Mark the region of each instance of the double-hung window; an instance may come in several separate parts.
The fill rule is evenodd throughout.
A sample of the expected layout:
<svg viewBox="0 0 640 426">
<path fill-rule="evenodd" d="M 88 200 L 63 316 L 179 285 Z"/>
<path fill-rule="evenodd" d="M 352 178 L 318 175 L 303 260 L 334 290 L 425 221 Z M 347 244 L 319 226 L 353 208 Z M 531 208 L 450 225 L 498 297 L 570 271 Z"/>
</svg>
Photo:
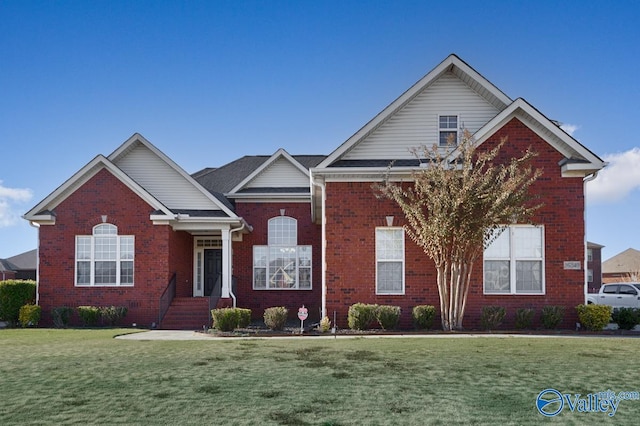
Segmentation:
<svg viewBox="0 0 640 426">
<path fill-rule="evenodd" d="M 297 245 L 297 220 L 291 217 L 281 216 L 270 219 L 268 223 L 268 245 L 253 246 L 253 288 L 261 290 L 278 289 L 295 289 L 310 290 L 312 286 L 312 245 Z"/>
<path fill-rule="evenodd" d="M 379 227 L 375 229 L 376 247 L 376 294 L 404 294 L 404 229 L 397 227 Z"/>
<path fill-rule="evenodd" d="M 513 225 L 508 227 L 493 240 L 484 252 L 484 294 L 544 294 L 544 257 L 543 246 L 544 228 L 540 226 Z"/>
<path fill-rule="evenodd" d="M 439 134 L 439 147 L 445 147 L 451 144 L 457 145 L 458 139 L 458 115 L 440 115 L 438 124 Z"/>
<path fill-rule="evenodd" d="M 118 235 L 117 226 L 110 224 L 99 224 L 94 227 L 92 236 L 76 236 L 76 286 L 132 286 L 134 282 L 134 237 Z"/>
</svg>

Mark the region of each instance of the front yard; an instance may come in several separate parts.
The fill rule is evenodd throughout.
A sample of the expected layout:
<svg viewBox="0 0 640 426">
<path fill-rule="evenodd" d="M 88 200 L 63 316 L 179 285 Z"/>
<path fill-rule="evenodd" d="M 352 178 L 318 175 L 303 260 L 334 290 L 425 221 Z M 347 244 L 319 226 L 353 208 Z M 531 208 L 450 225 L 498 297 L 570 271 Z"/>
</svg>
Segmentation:
<svg viewBox="0 0 640 426">
<path fill-rule="evenodd" d="M 248 424 L 333 425 L 364 424 L 382 425 L 419 424 L 539 424 L 543 422 L 567 424 L 636 424 L 640 414 L 640 401 L 621 401 L 614 417 L 600 412 L 571 412 L 568 406 L 556 417 L 546 419 L 536 409 L 536 397 L 546 388 L 584 396 L 602 391 L 640 391 L 640 371 L 636 364 L 640 343 L 639 338 L 534 338 L 528 337 L 319 339 L 310 337 L 284 339 L 187 341 L 138 341 L 114 340 L 112 336 L 132 330 L 98 330 L 0 329 L 0 424 Z"/>
</svg>

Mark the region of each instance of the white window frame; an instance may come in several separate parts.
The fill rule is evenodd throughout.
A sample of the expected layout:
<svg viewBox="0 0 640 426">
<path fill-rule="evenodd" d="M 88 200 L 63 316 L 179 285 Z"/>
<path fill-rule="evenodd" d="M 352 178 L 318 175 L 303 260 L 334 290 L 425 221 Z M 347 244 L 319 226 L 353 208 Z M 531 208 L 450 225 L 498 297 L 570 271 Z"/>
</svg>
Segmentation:
<svg viewBox="0 0 640 426">
<path fill-rule="evenodd" d="M 375 230 L 375 266 L 376 270 L 375 277 L 375 287 L 376 295 L 405 295 L 405 232 L 403 227 L 376 227 Z M 401 286 L 400 290 L 381 290 L 379 280 L 381 276 L 379 272 L 380 266 L 384 263 L 401 263 Z M 381 242 L 379 236 L 383 233 L 391 233 L 400 232 L 401 237 L 399 239 L 401 254 L 400 258 L 399 256 L 386 257 L 381 250 Z"/>
<path fill-rule="evenodd" d="M 74 283 L 76 287 L 130 287 L 134 286 L 135 278 L 135 237 L 131 235 L 119 235 L 117 226 L 107 223 L 102 223 L 93 227 L 92 235 L 77 235 L 75 239 L 75 244 Z M 115 262 L 115 282 L 103 282 L 97 283 L 97 270 L 96 266 L 97 262 Z M 113 255 L 106 258 L 102 257 L 100 247 L 104 246 L 106 238 L 114 239 L 115 243 L 108 242 L 108 244 L 114 246 Z M 89 264 L 89 282 L 79 282 L 80 264 Z M 131 282 L 122 282 L 122 267 L 125 262 L 131 264 Z M 123 249 L 123 246 L 129 247 L 130 250 Z M 78 255 L 82 252 L 82 256 Z"/>
<path fill-rule="evenodd" d="M 297 219 L 286 216 L 279 216 L 268 220 L 268 245 L 253 245 L 253 269 L 252 286 L 254 290 L 313 290 L 312 267 L 312 245 L 297 245 Z M 301 277 L 309 285 L 302 286 Z M 281 263 L 289 260 L 289 265 Z M 260 283 L 256 280 L 260 277 Z"/>
<path fill-rule="evenodd" d="M 509 242 L 509 253 L 508 257 L 491 257 L 486 255 L 486 248 L 483 257 L 483 295 L 512 295 L 523 296 L 530 295 L 537 296 L 546 294 L 545 271 L 545 233 L 544 226 L 526 225 L 511 225 L 506 227 L 503 232 L 508 234 Z M 540 261 L 541 285 L 540 291 L 517 291 L 517 261 Z M 517 229 L 522 229 L 524 228 L 532 228 L 540 230 L 540 256 L 526 257 L 516 257 L 515 233 Z M 487 287 L 485 265 L 487 261 L 509 261 L 509 289 L 506 291 L 487 291 Z"/>
<path fill-rule="evenodd" d="M 448 135 L 445 139 L 443 143 L 442 138 L 443 133 L 447 133 L 447 135 L 454 133 L 455 137 L 454 144 L 457 145 L 459 141 L 459 132 L 460 116 L 457 114 L 442 114 L 438 116 L 438 147 L 448 147 Z M 451 127 L 450 119 L 455 118 L 455 127 Z M 446 119 L 447 123 L 443 126 L 442 119 Z"/>
</svg>

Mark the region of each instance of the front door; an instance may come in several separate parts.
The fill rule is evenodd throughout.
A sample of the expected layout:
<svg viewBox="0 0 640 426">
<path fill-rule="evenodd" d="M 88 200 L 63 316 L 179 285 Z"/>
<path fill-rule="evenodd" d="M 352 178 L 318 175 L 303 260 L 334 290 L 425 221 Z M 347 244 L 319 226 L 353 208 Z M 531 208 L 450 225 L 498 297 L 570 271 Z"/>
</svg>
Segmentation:
<svg viewBox="0 0 640 426">
<path fill-rule="evenodd" d="M 222 249 L 206 249 L 204 252 L 204 296 L 210 296 L 218 280 L 221 280 L 222 268 Z M 217 288 L 218 293 L 221 288 Z M 219 285 L 221 285 L 220 281 Z"/>
</svg>

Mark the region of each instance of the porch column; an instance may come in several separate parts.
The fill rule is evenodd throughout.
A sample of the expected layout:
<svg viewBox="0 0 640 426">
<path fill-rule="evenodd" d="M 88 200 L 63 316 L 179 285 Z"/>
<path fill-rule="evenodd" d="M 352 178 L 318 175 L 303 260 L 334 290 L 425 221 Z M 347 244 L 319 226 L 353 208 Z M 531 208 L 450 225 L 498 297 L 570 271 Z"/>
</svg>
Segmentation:
<svg viewBox="0 0 640 426">
<path fill-rule="evenodd" d="M 221 298 L 230 298 L 232 280 L 231 273 L 231 244 L 230 233 L 229 229 L 221 229 L 222 243 L 222 275 Z"/>
</svg>

